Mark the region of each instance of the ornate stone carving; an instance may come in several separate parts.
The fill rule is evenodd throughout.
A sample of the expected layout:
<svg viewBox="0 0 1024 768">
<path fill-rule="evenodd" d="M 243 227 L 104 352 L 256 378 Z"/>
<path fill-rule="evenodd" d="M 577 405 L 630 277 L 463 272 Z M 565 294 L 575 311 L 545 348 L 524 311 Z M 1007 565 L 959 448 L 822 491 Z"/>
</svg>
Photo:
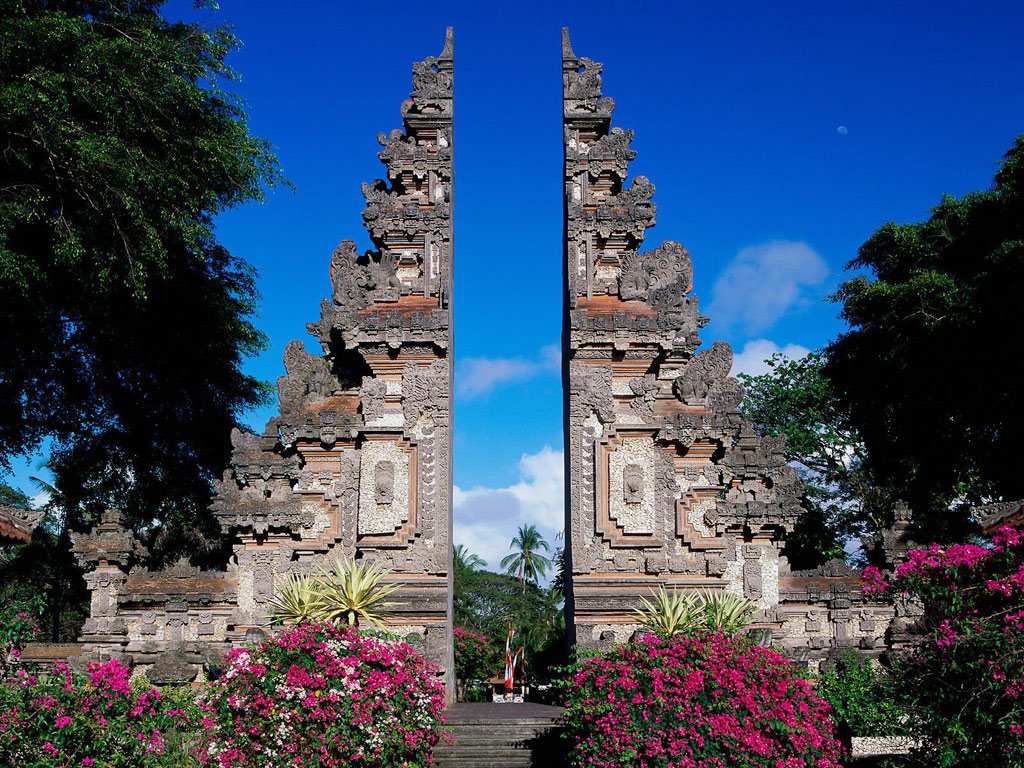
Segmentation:
<svg viewBox="0 0 1024 768">
<path fill-rule="evenodd" d="M 42 520 L 45 510 L 34 510 L 0 505 L 0 544 L 11 542 L 17 542 L 22 543 L 30 540 L 34 530 Z"/>
<path fill-rule="evenodd" d="M 106 509 L 101 514 L 100 522 L 88 533 L 76 533 L 72 535 L 73 543 L 72 550 L 79 565 L 86 569 L 94 568 L 102 564 L 120 567 L 127 571 L 133 564 L 140 562 L 148 555 L 146 548 L 137 540 L 133 532 L 125 527 L 123 513 L 116 509 Z"/>
<path fill-rule="evenodd" d="M 362 257 L 356 254 L 354 241 L 346 240 L 339 245 L 332 256 L 330 269 L 334 303 L 343 308 L 360 309 L 377 302 L 397 302 L 402 294 L 403 285 L 398 276 L 395 255 L 387 251 L 378 253 L 367 251 Z M 371 209 L 370 221 L 382 215 L 383 204 L 376 202 Z M 371 195 L 380 193 L 370 192 L 364 184 L 364 194 Z"/>
<path fill-rule="evenodd" d="M 692 291 L 693 265 L 683 245 L 671 240 L 648 252 L 642 248 L 646 230 L 655 223 L 654 185 L 645 177 L 628 178 L 633 132 L 611 127 L 612 101 L 601 94 L 601 65 L 575 55 L 566 32 L 563 36 L 564 199 L 566 272 L 565 355 L 567 361 L 566 468 L 567 487 L 566 526 L 572 554 L 571 621 L 583 641 L 615 634 L 640 599 L 669 575 L 687 584 L 727 590 L 756 599 L 765 623 L 780 615 L 779 565 L 786 534 L 800 514 L 799 483 L 778 439 L 758 437 L 739 412 L 744 390 L 730 375 L 732 350 L 720 341 L 701 353 L 698 330 L 708 324 Z M 628 578 L 612 579 L 609 574 L 628 574 Z"/>
<path fill-rule="evenodd" d="M 653 406 L 659 392 L 660 387 L 654 374 L 647 374 L 641 378 L 633 379 L 629 382 L 630 389 L 635 396 L 630 405 L 631 409 L 644 419 L 651 419 L 653 415 Z"/>
<path fill-rule="evenodd" d="M 411 428 L 424 416 L 428 416 L 446 419 L 448 414 L 449 386 L 449 373 L 446 363 L 435 362 L 428 366 L 424 366 L 414 363 L 407 364 L 403 373 L 402 385 L 404 414 L 407 429 Z"/>
<path fill-rule="evenodd" d="M 450 72 L 442 71 L 438 65 L 439 58 L 432 56 L 413 64 L 413 98 L 418 99 L 438 99 L 451 98 L 453 90 L 453 80 Z"/>
<path fill-rule="evenodd" d="M 410 466 L 408 453 L 397 443 L 383 440 L 372 440 L 366 442 L 359 451 L 362 465 L 361 476 L 365 480 L 360 484 L 358 522 L 358 535 L 371 535 L 392 534 L 410 518 Z"/>
<path fill-rule="evenodd" d="M 703 404 L 712 388 L 727 377 L 732 366 L 733 358 L 732 349 L 727 343 L 719 341 L 714 343 L 710 349 L 699 353 L 691 358 L 673 384 L 673 391 L 679 400 L 689 405 Z"/>
<path fill-rule="evenodd" d="M 571 393 L 570 398 L 571 417 L 575 419 L 585 419 L 593 412 L 602 423 L 611 423 L 614 419 L 614 409 L 612 395 L 612 381 L 611 366 L 593 366 L 578 362 L 572 364 L 572 374 L 570 378 Z"/>
<path fill-rule="evenodd" d="M 330 295 L 321 302 L 319 319 L 306 326 L 323 348 L 323 356 L 308 353 L 300 341 L 289 343 L 284 352 L 285 375 L 278 380 L 280 410 L 259 435 L 233 430 L 231 463 L 215 486 L 211 509 L 235 543 L 227 571 L 209 574 L 183 561 L 156 573 L 133 566 L 141 553 L 136 540 L 112 517 L 79 539 L 76 549 L 83 564 L 96 568 L 87 575 L 93 596 L 93 615 L 83 632 L 94 654 L 129 652 L 151 664 L 160 652 L 180 646 L 192 664 L 244 640 L 247 629 L 268 624 L 267 608 L 277 576 L 290 572 L 309 573 L 336 556 L 383 561 L 409 581 L 398 590 L 395 625 L 428 625 L 434 641 L 428 651 L 451 678 L 449 546 L 451 464 L 450 397 L 452 213 L 453 55 L 450 30 L 441 54 L 414 64 L 412 97 L 401 104 L 402 128 L 380 136 L 385 179 L 362 185 L 366 202 L 363 219 L 372 247 L 360 254 L 353 239 L 344 239 L 330 257 Z"/>
<path fill-rule="evenodd" d="M 289 343 L 285 348 L 284 357 L 286 376 L 280 377 L 277 382 L 281 410 L 282 414 L 294 414 L 300 412 L 305 405 L 328 397 L 335 390 L 336 382 L 324 358 L 307 353 L 302 342 L 297 340 Z"/>
<path fill-rule="evenodd" d="M 387 384 L 383 379 L 366 377 L 363 382 L 360 392 L 360 398 L 364 420 L 368 423 L 377 421 L 385 415 L 385 399 L 387 392 Z"/>
<path fill-rule="evenodd" d="M 683 246 L 675 241 L 667 241 L 658 248 L 643 254 L 632 252 L 623 256 L 622 267 L 619 277 L 618 290 L 619 295 L 624 301 L 635 300 L 651 301 L 655 291 L 672 285 L 680 297 L 691 290 L 693 276 L 691 259 Z"/>
</svg>

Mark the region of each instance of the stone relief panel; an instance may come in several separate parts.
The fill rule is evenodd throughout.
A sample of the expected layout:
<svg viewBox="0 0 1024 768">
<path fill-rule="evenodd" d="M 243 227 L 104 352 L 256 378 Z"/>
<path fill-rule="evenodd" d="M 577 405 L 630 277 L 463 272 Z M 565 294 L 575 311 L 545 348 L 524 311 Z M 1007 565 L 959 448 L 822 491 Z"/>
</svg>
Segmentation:
<svg viewBox="0 0 1024 768">
<path fill-rule="evenodd" d="M 410 453 L 397 441 L 372 439 L 365 442 L 359 452 L 361 464 L 357 531 L 359 535 L 373 535 L 392 534 L 411 518 L 411 507 L 416 497 L 410 491 Z"/>
<path fill-rule="evenodd" d="M 657 531 L 657 516 L 654 480 L 656 458 L 653 440 L 647 436 L 623 439 L 617 448 L 607 453 L 608 503 L 608 514 L 611 521 L 620 528 L 624 534 L 653 536 Z"/>
</svg>

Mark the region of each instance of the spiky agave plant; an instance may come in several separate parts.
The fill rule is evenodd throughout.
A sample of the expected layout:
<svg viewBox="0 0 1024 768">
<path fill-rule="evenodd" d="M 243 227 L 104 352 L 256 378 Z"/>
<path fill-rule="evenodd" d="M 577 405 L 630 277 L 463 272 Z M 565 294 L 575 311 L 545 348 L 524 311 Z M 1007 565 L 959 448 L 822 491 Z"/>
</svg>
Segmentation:
<svg viewBox="0 0 1024 768">
<path fill-rule="evenodd" d="M 652 594 L 652 600 L 641 597 L 641 607 L 633 613 L 641 624 L 656 633 L 670 637 L 693 631 L 700 625 L 701 619 L 698 609 L 696 596 L 691 593 L 685 593 L 674 589 L 670 591 L 660 586 L 658 591 Z"/>
<path fill-rule="evenodd" d="M 335 561 L 333 568 L 322 570 L 320 578 L 320 596 L 324 618 L 332 622 L 358 626 L 362 619 L 382 629 L 383 619 L 387 612 L 380 610 L 396 604 L 385 600 L 402 586 L 396 583 L 386 584 L 382 583 L 390 572 L 371 562 L 347 561 L 340 558 Z"/>
<path fill-rule="evenodd" d="M 321 585 L 317 577 L 306 574 L 291 573 L 276 585 L 275 593 L 268 603 L 271 620 L 289 625 L 297 625 L 301 623 L 324 618 L 324 609 L 321 594 Z"/>
<path fill-rule="evenodd" d="M 707 629 L 713 632 L 721 632 L 727 634 L 734 634 L 749 624 L 757 608 L 756 603 L 745 598 L 731 593 L 719 591 L 703 590 L 698 597 L 700 614 Z"/>
</svg>

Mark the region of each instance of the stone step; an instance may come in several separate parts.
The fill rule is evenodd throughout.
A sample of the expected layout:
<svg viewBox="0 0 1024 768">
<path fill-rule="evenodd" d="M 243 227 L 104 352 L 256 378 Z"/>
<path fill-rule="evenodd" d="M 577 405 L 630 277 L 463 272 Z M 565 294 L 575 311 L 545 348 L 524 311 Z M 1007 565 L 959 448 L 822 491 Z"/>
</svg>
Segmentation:
<svg viewBox="0 0 1024 768">
<path fill-rule="evenodd" d="M 468 758 L 485 757 L 489 755 L 494 756 L 514 757 L 520 755 L 530 755 L 532 751 L 528 749 L 517 749 L 498 746 L 491 747 L 486 745 L 476 745 L 471 748 L 466 747 L 444 748 L 445 749 L 438 748 L 434 750 L 435 756 L 442 757 L 464 757 Z"/>
<path fill-rule="evenodd" d="M 554 730 L 560 730 L 556 725 L 548 728 L 536 729 L 497 728 L 493 729 L 458 729 L 446 728 L 457 740 L 485 738 L 520 741 L 527 740 L 541 736 Z"/>
<path fill-rule="evenodd" d="M 531 753 L 525 753 L 513 757 L 505 756 L 496 757 L 494 756 L 465 758 L 457 756 L 441 756 L 435 755 L 435 768 L 494 768 L 498 766 L 502 768 L 543 768 L 548 765 L 552 768 L 561 768 L 562 763 L 546 763 L 536 761 Z"/>
<path fill-rule="evenodd" d="M 437 747 L 434 751 L 436 768 L 564 768 L 564 749 L 558 734 L 561 728 L 558 718 L 560 709 L 538 705 L 526 705 L 520 710 L 517 705 L 457 705 L 450 711 L 446 728 L 453 736 L 453 744 Z"/>
<path fill-rule="evenodd" d="M 455 755 L 449 756 L 434 755 L 434 765 L 438 768 L 483 768 L 494 768 L 498 766 L 505 768 L 540 768 L 544 763 L 536 760 L 532 754 L 526 752 L 513 756 L 482 756 L 464 757 Z M 553 763 L 548 763 L 554 768 L 561 764 Z"/>
<path fill-rule="evenodd" d="M 546 734 L 540 734 L 532 737 L 519 737 L 515 736 L 501 737 L 490 736 L 456 737 L 452 746 L 465 747 L 472 747 L 483 746 L 514 749 L 528 749 L 536 742 L 542 740 L 549 740 Z"/>
</svg>

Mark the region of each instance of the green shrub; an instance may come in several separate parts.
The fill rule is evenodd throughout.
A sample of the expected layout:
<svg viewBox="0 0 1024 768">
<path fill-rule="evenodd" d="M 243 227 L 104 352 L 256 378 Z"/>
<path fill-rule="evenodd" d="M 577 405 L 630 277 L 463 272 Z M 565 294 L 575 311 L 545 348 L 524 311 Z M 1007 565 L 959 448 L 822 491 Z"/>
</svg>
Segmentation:
<svg viewBox="0 0 1024 768">
<path fill-rule="evenodd" d="M 902 734 L 905 730 L 905 712 L 897 700 L 891 676 L 868 659 L 851 650 L 839 659 L 834 669 L 824 673 L 820 677 L 816 692 L 832 706 L 834 720 L 840 728 L 853 736 L 885 736 Z"/>
</svg>

